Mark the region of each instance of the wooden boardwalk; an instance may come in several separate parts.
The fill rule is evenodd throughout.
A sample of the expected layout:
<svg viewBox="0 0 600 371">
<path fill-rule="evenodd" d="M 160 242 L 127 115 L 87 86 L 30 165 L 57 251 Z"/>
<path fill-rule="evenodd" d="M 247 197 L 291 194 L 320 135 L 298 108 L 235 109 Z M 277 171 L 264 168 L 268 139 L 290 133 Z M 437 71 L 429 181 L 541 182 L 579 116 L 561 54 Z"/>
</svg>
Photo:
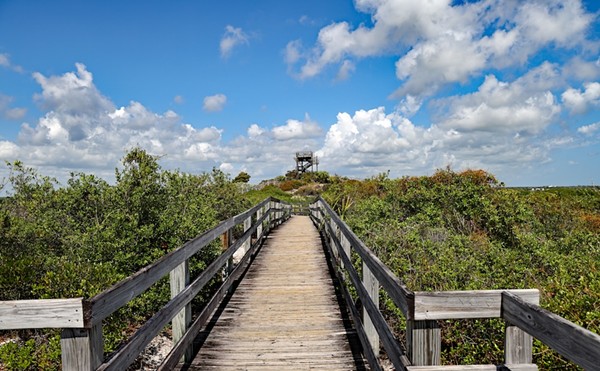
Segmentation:
<svg viewBox="0 0 600 371">
<path fill-rule="evenodd" d="M 365 369 L 364 363 L 357 349 L 359 342 L 350 322 L 340 307 L 318 232 L 307 216 L 295 216 L 272 232 L 256 259 L 226 305 L 215 316 L 201 337 L 203 343 L 189 370 L 344 370 Z"/>
</svg>

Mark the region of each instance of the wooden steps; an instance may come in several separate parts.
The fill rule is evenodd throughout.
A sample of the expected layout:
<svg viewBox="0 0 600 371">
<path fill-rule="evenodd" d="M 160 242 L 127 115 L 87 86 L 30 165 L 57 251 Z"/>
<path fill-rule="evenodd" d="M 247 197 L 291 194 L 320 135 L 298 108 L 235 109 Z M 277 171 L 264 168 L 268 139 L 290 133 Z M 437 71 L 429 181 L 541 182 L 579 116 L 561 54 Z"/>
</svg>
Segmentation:
<svg viewBox="0 0 600 371">
<path fill-rule="evenodd" d="M 357 336 L 346 316 L 342 315 L 318 233 L 309 218 L 305 216 L 295 216 L 271 233 L 268 240 L 222 312 L 208 327 L 203 344 L 191 365 L 189 370 L 348 370 L 365 369 L 362 357 L 356 350 L 360 348 Z"/>
</svg>

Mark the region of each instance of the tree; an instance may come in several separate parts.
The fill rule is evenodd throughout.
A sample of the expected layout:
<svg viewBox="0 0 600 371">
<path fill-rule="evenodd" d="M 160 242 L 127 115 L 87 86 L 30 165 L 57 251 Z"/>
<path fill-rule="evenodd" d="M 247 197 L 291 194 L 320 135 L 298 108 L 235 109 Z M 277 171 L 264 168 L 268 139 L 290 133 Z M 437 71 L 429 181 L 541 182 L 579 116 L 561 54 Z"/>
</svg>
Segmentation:
<svg viewBox="0 0 600 371">
<path fill-rule="evenodd" d="M 243 171 L 239 173 L 233 180 L 234 183 L 248 183 L 250 180 L 251 176 L 247 173 Z"/>
</svg>

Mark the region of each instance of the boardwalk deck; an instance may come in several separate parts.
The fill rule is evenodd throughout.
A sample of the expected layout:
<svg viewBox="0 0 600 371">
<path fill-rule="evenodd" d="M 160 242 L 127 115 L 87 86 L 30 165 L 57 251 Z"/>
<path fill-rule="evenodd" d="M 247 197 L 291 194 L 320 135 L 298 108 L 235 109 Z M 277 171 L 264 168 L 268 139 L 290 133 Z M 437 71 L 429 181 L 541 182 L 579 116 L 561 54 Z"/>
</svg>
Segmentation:
<svg viewBox="0 0 600 371">
<path fill-rule="evenodd" d="M 227 304 L 214 319 L 205 333 L 202 346 L 189 369 L 194 370 L 232 369 L 245 370 L 279 370 L 283 369 L 302 370 L 341 370 L 364 369 L 363 360 L 357 351 L 358 339 L 344 313 L 340 308 L 318 233 L 307 216 L 295 216 L 286 223 L 274 231 Z"/>
</svg>

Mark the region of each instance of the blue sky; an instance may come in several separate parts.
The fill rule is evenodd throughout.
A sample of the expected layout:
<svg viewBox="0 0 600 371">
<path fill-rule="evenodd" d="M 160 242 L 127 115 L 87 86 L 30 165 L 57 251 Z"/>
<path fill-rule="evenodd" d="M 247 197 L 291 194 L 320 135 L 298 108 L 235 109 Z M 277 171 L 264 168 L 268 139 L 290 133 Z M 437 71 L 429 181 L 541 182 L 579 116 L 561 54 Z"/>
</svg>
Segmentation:
<svg viewBox="0 0 600 371">
<path fill-rule="evenodd" d="M 138 145 L 161 157 L 163 167 L 198 173 L 217 167 L 235 176 L 241 170 L 251 174 L 253 183 L 285 173 L 294 167 L 293 156 L 297 150 L 315 150 L 320 157 L 322 170 L 358 178 L 368 177 L 389 170 L 392 177 L 429 174 L 448 165 L 455 169 L 481 168 L 491 172 L 508 185 L 561 185 L 600 184 L 600 37 L 598 1 L 516 0 L 448 1 L 370 0 L 344 1 L 74 1 L 0 1 L 0 161 L 18 160 L 64 182 L 72 170 L 94 173 L 110 180 L 126 150 Z M 0 179 L 6 176 L 6 168 L 0 168 Z"/>
</svg>

